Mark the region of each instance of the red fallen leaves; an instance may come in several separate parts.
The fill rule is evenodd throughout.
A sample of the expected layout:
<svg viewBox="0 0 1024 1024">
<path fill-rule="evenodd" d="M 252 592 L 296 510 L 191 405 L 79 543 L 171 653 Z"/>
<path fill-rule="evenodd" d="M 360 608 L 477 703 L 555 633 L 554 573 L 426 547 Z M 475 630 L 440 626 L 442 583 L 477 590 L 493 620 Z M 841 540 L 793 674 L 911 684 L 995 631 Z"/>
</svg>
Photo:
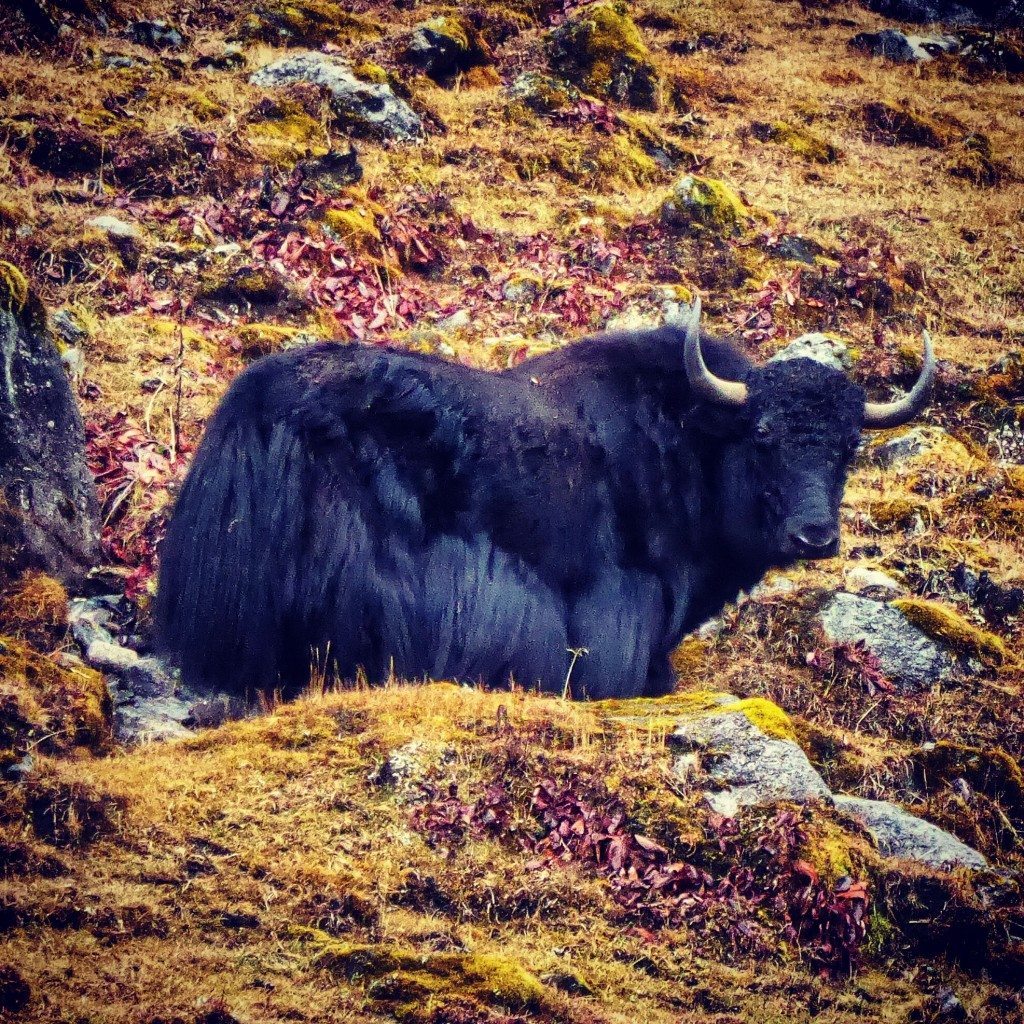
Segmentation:
<svg viewBox="0 0 1024 1024">
<path fill-rule="evenodd" d="M 838 644 L 826 649 L 815 649 L 806 656 L 806 663 L 822 678 L 836 679 L 842 676 L 859 684 L 873 697 L 878 691 L 891 694 L 897 692 L 895 686 L 885 674 L 878 657 L 866 648 L 863 640 L 853 644 Z"/>
<path fill-rule="evenodd" d="M 531 808 L 549 831 L 532 845 L 539 855 L 527 868 L 576 862 L 591 866 L 609 881 L 616 901 L 646 929 L 686 924 L 699 930 L 722 930 L 737 949 L 749 952 L 769 952 L 772 928 L 781 925 L 781 937 L 797 946 L 806 957 L 828 969 L 848 967 L 865 936 L 868 895 L 865 884 L 844 878 L 834 888 L 825 885 L 811 863 L 794 856 L 806 839 L 794 812 L 781 812 L 750 835 L 741 835 L 737 822 L 713 814 L 709 821 L 719 848 L 731 865 L 722 877 L 715 878 L 707 869 L 672 859 L 669 851 L 659 843 L 630 829 L 620 800 L 573 778 L 561 785 L 549 777 L 535 787 Z"/>
<path fill-rule="evenodd" d="M 86 421 L 87 461 L 96 481 L 102 516 L 102 540 L 107 553 L 119 562 L 133 568 L 126 580 L 126 595 L 132 600 L 144 592 L 153 574 L 157 548 L 165 525 L 163 515 L 153 509 L 170 482 L 183 478 L 187 452 L 182 447 L 173 458 L 165 447 L 130 421 L 124 413 L 119 412 L 105 420 L 94 417 Z M 146 507 L 132 507 L 129 497 L 146 495 Z"/>
<path fill-rule="evenodd" d="M 447 848 L 450 854 L 468 838 L 480 838 L 487 835 L 496 836 L 506 831 L 511 821 L 512 805 L 511 797 L 500 783 L 488 786 L 482 796 L 472 803 L 466 803 L 459 798 L 457 782 L 449 782 L 441 791 L 427 782 L 421 786 L 425 802 L 415 809 L 411 817 L 411 826 L 426 835 L 429 846 Z"/>
<path fill-rule="evenodd" d="M 535 785 L 529 808 L 543 830 L 538 838 L 513 825 L 513 800 L 502 782 L 494 783 L 474 802 L 460 799 L 456 783 L 422 786 L 425 801 L 412 812 L 411 825 L 426 836 L 429 845 L 446 849 L 450 858 L 467 839 L 511 837 L 534 856 L 524 865 L 527 871 L 557 870 L 574 863 L 605 878 L 632 931 L 656 941 L 659 929 L 684 926 L 726 939 L 737 952 L 768 956 L 784 941 L 826 971 L 846 970 L 855 962 L 865 935 L 870 897 L 865 883 L 846 877 L 831 885 L 823 881 L 815 867 L 799 855 L 808 840 L 797 814 L 786 810 L 767 817 L 752 814 L 744 823 L 712 813 L 707 819 L 709 866 L 676 860 L 664 845 L 632 828 L 622 799 L 609 793 L 601 782 L 572 775 L 562 781 L 546 776 Z"/>
</svg>

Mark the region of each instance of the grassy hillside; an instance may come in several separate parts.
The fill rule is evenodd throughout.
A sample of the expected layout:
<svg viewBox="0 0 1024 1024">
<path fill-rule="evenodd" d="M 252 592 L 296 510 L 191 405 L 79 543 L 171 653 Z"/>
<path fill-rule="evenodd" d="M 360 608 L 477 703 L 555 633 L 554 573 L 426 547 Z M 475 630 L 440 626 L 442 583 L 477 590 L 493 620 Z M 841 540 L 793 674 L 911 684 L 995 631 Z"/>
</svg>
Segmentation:
<svg viewBox="0 0 1024 1024">
<path fill-rule="evenodd" d="M 15 15 L 0 26 L 0 244 L 10 294 L 30 285 L 50 308 L 83 411 L 103 512 L 109 583 L 128 593 L 144 627 L 165 518 L 206 419 L 234 374 L 258 355 L 328 336 L 394 344 L 496 369 L 612 324 L 640 324 L 699 291 L 712 329 L 764 360 L 804 331 L 829 331 L 848 345 L 853 375 L 881 399 L 912 380 L 920 364 L 919 328 L 929 326 L 941 364 L 937 391 L 910 456 L 878 456 L 890 434 L 870 437 L 846 493 L 841 557 L 788 572 L 676 653 L 680 693 L 661 704 L 586 706 L 523 694 L 486 694 L 447 683 L 323 692 L 175 744 L 119 750 L 100 676 L 70 662 L 61 586 L 35 574 L 0 586 L 0 767 L 32 759 L 31 772 L 0 790 L 0 1019 L 215 1024 L 273 1021 L 578 1022 L 1023 1020 L 1024 932 L 1020 872 L 1024 864 L 1024 715 L 1019 586 L 1024 586 L 1024 359 L 1024 89 L 1020 38 L 1000 37 L 1001 66 L 962 54 L 909 66 L 867 56 L 848 40 L 892 23 L 852 3 L 636 0 L 592 14 L 599 31 L 565 57 L 553 37 L 583 5 L 527 0 L 475 4 L 276 2 L 162 5 L 124 0 L 107 12 L 109 32 L 76 4 L 56 40 L 33 39 Z M 779 705 L 768 727 L 797 740 L 833 790 L 901 803 L 984 853 L 992 868 L 972 878 L 891 862 L 828 809 L 781 806 L 723 819 L 679 773 L 669 733 L 712 689 Z M 863 566 L 883 570 L 901 587 L 904 615 L 971 666 L 958 682 L 903 694 L 863 650 L 828 642 L 816 613 Z M 308 48 L 345 56 L 362 82 L 389 86 L 423 122 L 421 141 L 391 142 L 339 113 L 317 87 L 258 88 L 248 75 L 276 59 Z M 429 20 L 454 55 L 446 68 L 409 53 L 412 31 Z M 680 223 L 662 207 L 683 176 L 697 175 L 704 206 Z M 142 18 L 174 19 L 181 45 L 150 46 L 128 27 Z"/>
</svg>

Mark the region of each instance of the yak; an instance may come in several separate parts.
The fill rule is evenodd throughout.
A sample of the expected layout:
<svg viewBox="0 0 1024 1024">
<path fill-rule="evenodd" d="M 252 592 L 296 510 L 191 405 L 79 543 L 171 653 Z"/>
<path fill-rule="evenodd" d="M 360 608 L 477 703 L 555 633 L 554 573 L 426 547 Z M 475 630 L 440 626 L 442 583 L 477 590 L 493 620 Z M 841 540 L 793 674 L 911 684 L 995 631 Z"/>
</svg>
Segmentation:
<svg viewBox="0 0 1024 1024">
<path fill-rule="evenodd" d="M 495 687 L 519 686 L 592 699 L 662 695 L 674 687 L 669 655 L 682 639 L 773 568 L 838 553 L 840 501 L 862 430 L 902 425 L 924 408 L 936 368 L 926 331 L 923 369 L 909 394 L 880 404 L 838 370 L 806 357 L 755 365 L 728 341 L 701 336 L 699 299 L 685 324 L 593 336 L 494 373 L 426 355 L 359 344 L 324 343 L 263 357 L 239 375 L 214 413 L 180 492 L 162 548 L 155 622 L 156 647 L 179 663 L 187 682 L 233 691 L 301 689 L 317 665 L 339 680 L 448 679 Z"/>
</svg>

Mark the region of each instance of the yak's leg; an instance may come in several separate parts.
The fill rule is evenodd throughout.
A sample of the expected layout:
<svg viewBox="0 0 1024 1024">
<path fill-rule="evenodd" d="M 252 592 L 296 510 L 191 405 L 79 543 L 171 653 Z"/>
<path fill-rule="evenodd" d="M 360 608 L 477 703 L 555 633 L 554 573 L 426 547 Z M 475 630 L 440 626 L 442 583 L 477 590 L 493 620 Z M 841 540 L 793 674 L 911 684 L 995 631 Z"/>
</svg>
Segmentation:
<svg viewBox="0 0 1024 1024">
<path fill-rule="evenodd" d="M 670 655 L 666 653 L 657 653 L 652 656 L 643 693 L 644 697 L 657 697 L 666 695 L 673 692 L 676 686 L 676 676 L 671 664 Z"/>
<path fill-rule="evenodd" d="M 522 687 L 556 691 L 564 679 L 567 640 L 565 603 L 536 573 L 480 536 L 464 539 L 444 534 L 432 543 L 424 564 L 417 643 L 427 659 L 423 672 L 434 678 L 458 679 L 493 686 L 507 686 L 512 679 Z"/>
<path fill-rule="evenodd" d="M 664 614 L 660 587 L 656 580 L 642 573 L 610 569 L 602 571 L 599 579 L 573 603 L 569 637 L 574 659 L 569 680 L 569 691 L 574 698 L 596 699 L 638 697 L 645 693 L 650 670 L 653 648 L 662 631 Z"/>
</svg>

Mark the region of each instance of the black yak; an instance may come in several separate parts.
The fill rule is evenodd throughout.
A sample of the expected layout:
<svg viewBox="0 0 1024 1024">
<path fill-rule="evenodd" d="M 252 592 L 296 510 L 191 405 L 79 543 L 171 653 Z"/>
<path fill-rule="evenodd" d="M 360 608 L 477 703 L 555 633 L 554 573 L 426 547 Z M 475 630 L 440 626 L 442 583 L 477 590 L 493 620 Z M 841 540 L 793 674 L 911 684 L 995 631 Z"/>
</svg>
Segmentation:
<svg viewBox="0 0 1024 1024">
<path fill-rule="evenodd" d="M 239 375 L 213 417 L 177 501 L 162 552 L 156 615 L 157 643 L 194 683 L 238 690 L 300 687 L 317 661 L 339 679 L 437 678 L 601 698 L 664 694 L 674 687 L 669 655 L 682 638 L 773 568 L 837 553 L 840 500 L 862 428 L 892 427 L 917 414 L 927 399 L 935 363 L 926 334 L 924 369 L 909 395 L 888 404 L 873 403 L 842 373 L 806 358 L 755 365 L 727 342 L 700 336 L 697 302 L 688 326 L 594 336 L 501 372 L 487 372 L 408 352 L 357 345 L 325 344 L 265 357 Z"/>
</svg>

